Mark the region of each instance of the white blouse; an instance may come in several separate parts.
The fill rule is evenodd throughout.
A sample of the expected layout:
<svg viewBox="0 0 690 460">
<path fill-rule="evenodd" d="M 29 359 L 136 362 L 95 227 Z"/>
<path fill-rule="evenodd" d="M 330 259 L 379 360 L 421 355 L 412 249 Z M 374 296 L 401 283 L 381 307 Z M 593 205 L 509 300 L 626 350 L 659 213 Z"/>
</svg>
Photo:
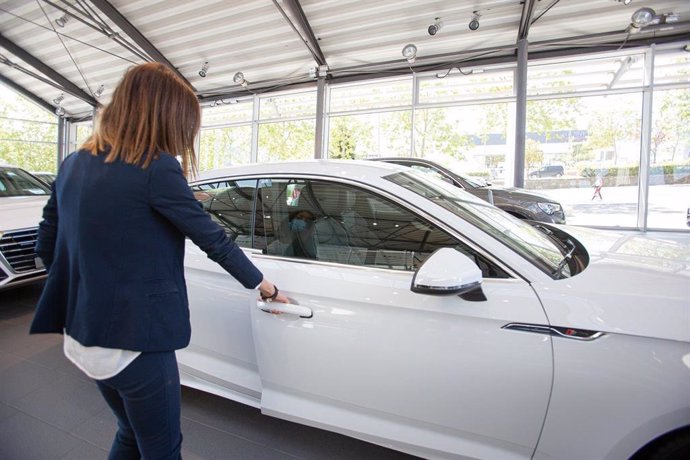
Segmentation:
<svg viewBox="0 0 690 460">
<path fill-rule="evenodd" d="M 104 380 L 115 376 L 123 370 L 141 354 L 142 352 L 127 350 L 107 348 L 95 346 L 87 347 L 82 345 L 64 332 L 64 354 L 69 360 L 88 376 L 97 380 Z"/>
</svg>

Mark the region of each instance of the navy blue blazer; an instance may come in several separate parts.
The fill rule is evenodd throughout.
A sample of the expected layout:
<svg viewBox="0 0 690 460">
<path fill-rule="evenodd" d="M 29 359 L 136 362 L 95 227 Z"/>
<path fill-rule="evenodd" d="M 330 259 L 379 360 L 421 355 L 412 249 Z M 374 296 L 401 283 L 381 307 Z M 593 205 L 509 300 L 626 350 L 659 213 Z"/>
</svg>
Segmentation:
<svg viewBox="0 0 690 460">
<path fill-rule="evenodd" d="M 191 330 L 183 266 L 185 234 L 246 288 L 255 288 L 264 277 L 242 251 L 209 216 L 192 194 L 178 161 L 169 154 L 162 153 L 146 169 L 119 161 L 105 164 L 105 154 L 95 156 L 86 151 L 78 151 L 68 156 L 61 166 L 51 196 L 44 209 L 39 231 L 36 251 L 48 268 L 48 276 L 30 329 L 30 333 L 66 333 L 85 346 L 97 346 L 147 352 L 175 350 L 189 345 Z"/>
</svg>

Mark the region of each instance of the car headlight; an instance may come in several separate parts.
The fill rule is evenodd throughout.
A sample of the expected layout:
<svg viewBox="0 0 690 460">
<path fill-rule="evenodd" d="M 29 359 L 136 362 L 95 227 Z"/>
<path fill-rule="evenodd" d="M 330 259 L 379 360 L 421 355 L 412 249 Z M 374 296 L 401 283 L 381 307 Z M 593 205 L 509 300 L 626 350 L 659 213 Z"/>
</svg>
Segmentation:
<svg viewBox="0 0 690 460">
<path fill-rule="evenodd" d="M 562 211 L 562 209 L 560 205 L 556 203 L 540 202 L 536 203 L 540 209 L 545 213 L 548 215 L 551 215 L 556 212 Z"/>
</svg>

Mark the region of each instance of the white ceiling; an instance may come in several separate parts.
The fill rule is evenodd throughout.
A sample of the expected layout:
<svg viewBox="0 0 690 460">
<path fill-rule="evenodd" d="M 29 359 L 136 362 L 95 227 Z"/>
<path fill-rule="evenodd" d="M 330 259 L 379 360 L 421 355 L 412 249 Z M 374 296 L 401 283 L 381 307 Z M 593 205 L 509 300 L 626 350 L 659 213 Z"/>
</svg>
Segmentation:
<svg viewBox="0 0 690 460">
<path fill-rule="evenodd" d="M 226 94 L 234 96 L 284 88 L 313 81 L 308 71 L 318 65 L 306 43 L 309 34 L 300 26 L 291 3 L 301 8 L 329 68 L 330 77 L 337 80 L 411 71 L 400 52 L 406 43 L 415 43 L 419 56 L 413 67 L 415 71 L 446 68 L 460 60 L 475 58 L 514 59 L 523 8 L 520 0 L 194 0 L 110 0 L 109 4 L 121 15 L 170 63 L 193 85 L 203 101 Z M 0 77 L 4 83 L 27 92 L 51 105 L 54 98 L 64 91 L 63 106 L 69 116 L 77 117 L 91 114 L 91 105 L 73 95 L 80 91 L 83 98 L 89 99 L 100 85 L 106 86 L 100 102 L 105 102 L 127 66 L 146 61 L 103 33 L 71 17 L 63 29 L 54 22 L 63 14 L 61 7 L 86 20 L 82 10 L 99 19 L 137 48 L 135 36 L 128 36 L 100 6 L 109 2 L 101 0 L 0 0 L 0 57 L 7 65 L 0 64 Z M 634 0 L 627 6 L 615 0 L 535 0 L 532 14 L 533 23 L 528 32 L 530 58 L 544 51 L 577 48 L 614 49 L 652 40 L 690 40 L 690 0 Z M 654 26 L 638 34 L 626 34 L 632 13 L 640 7 L 651 7 L 658 14 L 677 13 L 679 21 L 665 26 Z M 242 71 L 250 83 L 247 90 L 232 82 L 233 74 Z M 481 14 L 479 30 L 471 31 L 467 26 L 474 10 Z M 427 28 L 438 16 L 443 26 L 435 36 L 427 34 Z M 204 62 L 210 63 L 204 79 L 197 74 Z M 25 52 L 50 69 L 37 68 Z M 146 60 L 160 59 L 149 51 Z M 76 86 L 59 89 L 67 83 L 59 77 Z"/>
</svg>

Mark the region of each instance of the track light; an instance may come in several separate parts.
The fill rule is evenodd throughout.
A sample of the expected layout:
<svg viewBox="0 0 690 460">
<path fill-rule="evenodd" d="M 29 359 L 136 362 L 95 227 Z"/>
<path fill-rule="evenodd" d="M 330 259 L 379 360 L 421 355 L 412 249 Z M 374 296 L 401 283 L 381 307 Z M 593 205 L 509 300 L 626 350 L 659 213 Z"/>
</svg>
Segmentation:
<svg viewBox="0 0 690 460">
<path fill-rule="evenodd" d="M 477 30 L 478 29 L 480 25 L 479 23 L 479 19 L 481 16 L 478 11 L 474 11 L 472 15 L 471 19 L 468 25 L 469 29 L 473 31 Z"/>
<path fill-rule="evenodd" d="M 53 99 L 53 103 L 58 106 L 61 104 L 64 99 L 64 94 L 61 93 L 60 95 Z"/>
<path fill-rule="evenodd" d="M 644 7 L 638 9 L 632 14 L 631 19 L 632 26 L 638 29 L 651 24 L 657 17 L 655 12 L 652 8 Z"/>
<path fill-rule="evenodd" d="M 442 24 L 439 17 L 435 17 L 435 22 L 428 27 L 428 34 L 432 36 L 436 35 L 438 31 L 440 31 Z"/>
<path fill-rule="evenodd" d="M 408 44 L 403 47 L 402 51 L 402 55 L 406 58 L 409 64 L 411 64 L 415 62 L 417 53 L 417 47 L 413 44 Z"/>
<path fill-rule="evenodd" d="M 58 105 L 55 110 L 55 114 L 58 116 L 64 116 L 66 112 L 64 108 L 62 106 Z"/>
<path fill-rule="evenodd" d="M 248 82 L 245 78 L 243 73 L 242 72 L 238 72 L 234 74 L 233 78 L 233 82 L 240 85 L 245 88 L 248 86 Z"/>
<path fill-rule="evenodd" d="M 60 27 L 65 27 L 65 25 L 69 20 L 69 16 L 65 13 L 60 17 L 55 20 L 55 23 Z"/>
<path fill-rule="evenodd" d="M 101 84 L 96 90 L 93 95 L 95 98 L 99 98 L 103 93 L 105 88 L 103 84 Z"/>
<path fill-rule="evenodd" d="M 202 77 L 203 78 L 207 76 L 207 72 L 209 68 L 209 64 L 207 60 L 206 62 L 204 62 L 201 68 L 198 73 L 200 77 Z"/>
</svg>

